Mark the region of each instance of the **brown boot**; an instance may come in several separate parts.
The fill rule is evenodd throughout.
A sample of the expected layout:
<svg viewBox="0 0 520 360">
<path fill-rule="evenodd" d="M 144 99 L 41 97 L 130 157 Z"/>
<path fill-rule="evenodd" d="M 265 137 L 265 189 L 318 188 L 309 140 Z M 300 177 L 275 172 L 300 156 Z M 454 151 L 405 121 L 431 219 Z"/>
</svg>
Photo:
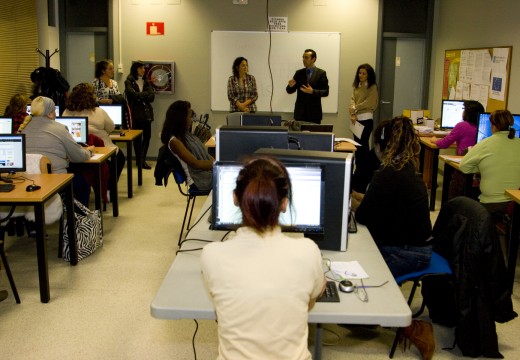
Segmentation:
<svg viewBox="0 0 520 360">
<path fill-rule="evenodd" d="M 421 354 L 423 360 L 431 360 L 435 349 L 435 340 L 433 332 L 433 328 L 432 324 L 421 320 L 413 320 L 411 324 L 408 327 L 400 329 L 400 338 L 399 342 L 403 344 L 405 349 L 410 347 L 410 344 L 413 343 L 417 347 Z"/>
</svg>

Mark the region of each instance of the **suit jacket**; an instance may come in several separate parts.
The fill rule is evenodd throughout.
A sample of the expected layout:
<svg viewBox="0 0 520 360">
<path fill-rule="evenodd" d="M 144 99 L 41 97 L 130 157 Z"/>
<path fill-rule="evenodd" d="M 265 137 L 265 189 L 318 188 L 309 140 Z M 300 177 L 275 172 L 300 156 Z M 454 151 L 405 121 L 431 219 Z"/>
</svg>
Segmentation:
<svg viewBox="0 0 520 360">
<path fill-rule="evenodd" d="M 322 115 L 321 97 L 326 97 L 329 93 L 329 88 L 327 76 L 325 71 L 316 67 L 309 82 L 307 82 L 306 68 L 298 70 L 293 77 L 296 82 L 294 87 L 287 86 L 286 89 L 287 93 L 291 94 L 297 91 L 297 97 L 294 110 L 294 120 L 307 121 L 317 123 L 321 123 Z M 308 83 L 313 89 L 313 94 L 307 94 L 301 91 L 300 87 Z"/>
</svg>

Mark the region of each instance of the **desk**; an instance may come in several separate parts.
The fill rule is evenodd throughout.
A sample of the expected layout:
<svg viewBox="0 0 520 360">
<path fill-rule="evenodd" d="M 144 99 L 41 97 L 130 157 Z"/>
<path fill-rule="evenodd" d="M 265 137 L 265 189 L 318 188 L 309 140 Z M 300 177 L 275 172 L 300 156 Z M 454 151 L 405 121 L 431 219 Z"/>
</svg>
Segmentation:
<svg viewBox="0 0 520 360">
<path fill-rule="evenodd" d="M 117 174 L 117 158 L 116 154 L 117 148 L 101 147 L 95 147 L 95 155 L 98 155 L 82 163 L 74 163 L 81 168 L 85 167 L 94 169 L 95 173 L 95 184 L 94 188 L 95 196 L 95 209 L 100 211 L 102 214 L 101 197 L 102 199 L 101 193 L 102 189 L 101 184 L 101 165 L 105 163 L 111 157 L 112 174 Z M 115 189 L 115 194 L 110 193 L 113 207 L 113 216 L 117 217 L 119 213 L 118 207 L 117 184 L 117 178 L 113 176 L 108 178 L 112 183 L 112 188 Z"/>
<path fill-rule="evenodd" d="M 339 142 L 335 142 L 334 147 L 334 151 L 339 152 L 355 152 L 357 149 L 355 145 L 349 142 L 345 141 L 341 141 Z"/>
<path fill-rule="evenodd" d="M 347 141 L 341 141 L 339 142 L 335 142 L 334 147 L 334 151 L 343 152 L 355 152 L 357 149 L 355 145 Z M 215 147 L 216 145 L 214 136 L 212 136 L 205 144 L 209 151 L 213 150 L 213 152 L 215 151 Z"/>
<path fill-rule="evenodd" d="M 520 236 L 520 190 L 506 190 L 505 194 L 513 199 L 514 205 L 509 234 L 507 253 L 507 272 L 506 274 L 508 283 L 510 284 L 510 292 L 512 295 L 515 275 L 516 266 Z"/>
<path fill-rule="evenodd" d="M 448 199 L 450 183 L 455 170 L 460 171 L 460 162 L 454 161 L 455 160 L 464 158 L 463 156 L 449 155 L 451 156 L 443 155 L 439 155 L 439 159 L 445 162 L 444 173 L 443 186 L 442 191 L 441 204 L 444 204 Z M 465 180 L 464 192 L 463 195 L 468 196 L 471 192 L 473 184 L 473 173 L 469 174 L 464 174 Z"/>
<path fill-rule="evenodd" d="M 142 146 L 142 130 L 122 130 L 121 133 L 124 133 L 124 137 L 119 134 L 111 134 L 110 137 L 114 143 L 119 142 L 126 142 L 126 150 L 127 156 L 126 162 L 127 168 L 127 189 L 128 198 L 133 198 L 133 176 L 132 172 L 133 164 L 133 143 L 135 142 L 136 149 L 140 149 Z M 142 186 L 142 162 L 146 159 L 142 159 L 142 153 L 139 151 L 137 151 L 135 156 L 137 165 L 138 175 L 138 186 Z"/>
<path fill-rule="evenodd" d="M 438 162 L 439 158 L 439 148 L 434 144 L 430 141 L 429 137 L 419 137 L 419 141 L 421 146 L 420 153 L 420 171 L 423 175 L 423 179 L 426 184 L 430 189 L 430 211 L 434 211 L 435 209 L 436 194 L 437 184 Z"/>
<path fill-rule="evenodd" d="M 365 226 L 358 225 L 358 233 L 349 235 L 349 247 L 346 252 L 322 251 L 323 257 L 338 261 L 358 260 L 371 278 L 364 280 L 365 285 L 376 285 L 388 280 L 387 284 L 379 288 L 366 288 L 370 300 L 366 303 L 361 302 L 355 294 L 340 293 L 341 303 L 317 303 L 309 313 L 308 322 L 317 324 L 314 360 L 321 358 L 322 323 L 375 324 L 390 327 L 405 327 L 411 323 L 411 311 L 408 305 L 369 233 Z M 178 253 L 155 297 L 151 304 L 151 313 L 153 317 L 161 319 L 198 319 L 215 320 L 216 316 L 212 301 L 205 287 L 200 266 L 200 251 Z M 209 211 L 190 232 L 188 237 L 216 241 L 220 241 L 226 231 L 210 231 L 207 219 Z M 183 249 L 190 249 L 201 247 L 205 243 L 194 241 L 188 241 L 183 244 Z M 202 209 L 201 214 L 212 204 L 209 196 Z"/>
<path fill-rule="evenodd" d="M 25 187 L 31 183 L 27 180 L 21 183 L 15 183 L 15 189 L 10 192 L 4 192 L 0 197 L 0 204 L 9 206 L 18 205 L 33 206 L 35 214 L 37 258 L 40 290 L 40 296 L 41 302 L 46 303 L 50 301 L 50 295 L 47 258 L 45 238 L 45 215 L 44 206 L 46 201 L 50 199 L 56 194 L 63 191 L 65 194 L 65 205 L 67 210 L 68 232 L 69 241 L 71 261 L 70 265 L 76 265 L 78 261 L 74 227 L 74 220 L 73 193 L 72 184 L 73 174 L 25 174 L 24 177 L 34 180 L 35 184 L 41 186 L 39 190 L 32 192 L 25 192 Z"/>
</svg>

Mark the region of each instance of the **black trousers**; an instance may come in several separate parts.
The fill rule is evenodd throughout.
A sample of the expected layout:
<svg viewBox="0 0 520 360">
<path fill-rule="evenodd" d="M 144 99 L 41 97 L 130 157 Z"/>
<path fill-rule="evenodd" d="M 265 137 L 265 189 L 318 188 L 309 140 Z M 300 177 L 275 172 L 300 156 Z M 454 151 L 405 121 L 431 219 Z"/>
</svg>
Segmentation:
<svg viewBox="0 0 520 360">
<path fill-rule="evenodd" d="M 141 154 L 141 158 L 143 162 L 146 161 L 146 158 L 150 142 L 151 136 L 151 122 L 149 121 L 142 121 L 138 122 L 133 123 L 133 129 L 138 129 L 143 131 L 142 138 L 142 145 L 140 149 L 138 149 L 136 144 L 134 141 L 134 149 L 137 156 L 137 154 L 138 150 Z"/>
<path fill-rule="evenodd" d="M 354 135 L 354 140 L 363 146 L 358 147 L 356 151 L 356 162 L 362 162 L 368 154 L 370 150 L 369 144 L 370 142 L 370 137 L 372 133 L 373 129 L 373 122 L 372 118 L 367 120 L 362 120 L 358 122 L 364 126 L 364 128 L 360 139 Z"/>
</svg>

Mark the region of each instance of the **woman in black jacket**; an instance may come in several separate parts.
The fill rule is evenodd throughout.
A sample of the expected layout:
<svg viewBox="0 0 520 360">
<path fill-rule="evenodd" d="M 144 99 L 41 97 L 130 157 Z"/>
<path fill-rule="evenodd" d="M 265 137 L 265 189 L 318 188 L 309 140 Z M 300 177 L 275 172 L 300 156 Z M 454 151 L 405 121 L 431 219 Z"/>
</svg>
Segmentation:
<svg viewBox="0 0 520 360">
<path fill-rule="evenodd" d="M 151 169 L 151 166 L 146 163 L 146 157 L 149 146 L 151 135 L 151 123 L 154 119 L 153 108 L 151 104 L 154 100 L 155 95 L 153 88 L 144 76 L 145 72 L 145 64 L 140 61 L 134 61 L 131 67 L 130 73 L 125 82 L 125 92 L 132 114 L 132 128 L 143 130 L 142 143 L 141 149 L 135 149 L 137 155 L 138 150 L 141 154 L 142 164 L 143 169 Z"/>
</svg>

